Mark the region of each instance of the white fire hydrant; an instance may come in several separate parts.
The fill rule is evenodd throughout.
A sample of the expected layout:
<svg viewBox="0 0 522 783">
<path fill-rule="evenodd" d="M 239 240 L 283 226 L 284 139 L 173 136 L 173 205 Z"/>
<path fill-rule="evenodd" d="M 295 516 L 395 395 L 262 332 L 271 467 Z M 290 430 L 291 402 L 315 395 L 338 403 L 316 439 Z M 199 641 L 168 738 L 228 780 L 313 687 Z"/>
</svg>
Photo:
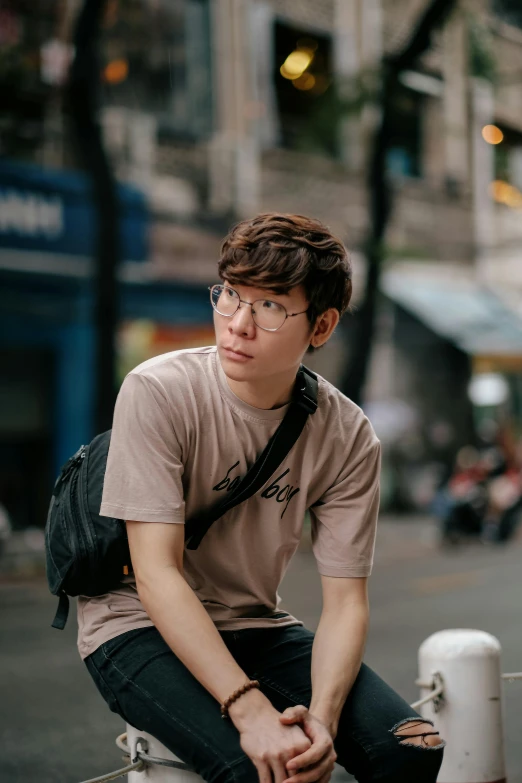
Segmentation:
<svg viewBox="0 0 522 783">
<path fill-rule="evenodd" d="M 430 701 L 419 709 L 422 717 L 433 721 L 442 738 L 447 742 L 443 764 L 437 780 L 441 783 L 506 783 L 504 755 L 502 708 L 502 687 L 500 661 L 501 646 L 498 640 L 488 633 L 478 630 L 456 629 L 438 632 L 429 637 L 421 646 L 419 652 L 419 666 L 420 682 L 426 685 L 433 682 L 435 675 L 440 674 L 444 685 L 443 697 L 440 703 Z M 425 686 L 421 691 L 424 697 L 430 689 Z"/>
<path fill-rule="evenodd" d="M 203 778 L 193 771 L 174 768 L 157 764 L 147 764 L 145 770 L 128 772 L 128 783 L 144 783 L 148 780 L 152 783 L 203 783 Z M 127 723 L 127 743 L 131 751 L 131 756 L 134 755 L 137 739 L 141 738 L 146 741 L 148 755 L 161 759 L 180 762 L 178 758 L 153 736 L 145 732 L 136 729 Z"/>
</svg>

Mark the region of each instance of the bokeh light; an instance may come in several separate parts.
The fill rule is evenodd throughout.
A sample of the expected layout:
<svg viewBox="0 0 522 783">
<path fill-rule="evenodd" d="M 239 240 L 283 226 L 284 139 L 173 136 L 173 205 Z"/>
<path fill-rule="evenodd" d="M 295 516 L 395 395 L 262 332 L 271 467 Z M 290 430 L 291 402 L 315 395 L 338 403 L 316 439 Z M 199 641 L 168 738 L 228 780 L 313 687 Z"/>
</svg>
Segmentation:
<svg viewBox="0 0 522 783">
<path fill-rule="evenodd" d="M 281 67 L 280 72 L 283 77 L 287 79 L 292 80 L 299 78 L 310 65 L 314 56 L 314 52 L 307 48 L 299 48 L 290 53 Z"/>
<path fill-rule="evenodd" d="M 293 85 L 298 89 L 304 91 L 312 90 L 316 83 L 316 79 L 314 75 L 310 73 L 306 72 L 302 74 L 297 78 L 292 81 Z"/>
<path fill-rule="evenodd" d="M 493 199 L 498 203 L 502 203 L 511 208 L 518 209 L 522 209 L 522 193 L 518 188 L 503 180 L 494 180 L 490 186 L 490 193 Z"/>
<path fill-rule="evenodd" d="M 129 71 L 128 61 L 124 59 L 117 59 L 108 63 L 104 70 L 103 75 L 105 82 L 112 84 L 119 84 L 127 79 Z"/>
<path fill-rule="evenodd" d="M 500 128 L 494 125 L 490 124 L 483 127 L 482 131 L 482 135 L 485 141 L 490 144 L 495 145 L 499 144 L 504 140 L 504 135 Z"/>
</svg>

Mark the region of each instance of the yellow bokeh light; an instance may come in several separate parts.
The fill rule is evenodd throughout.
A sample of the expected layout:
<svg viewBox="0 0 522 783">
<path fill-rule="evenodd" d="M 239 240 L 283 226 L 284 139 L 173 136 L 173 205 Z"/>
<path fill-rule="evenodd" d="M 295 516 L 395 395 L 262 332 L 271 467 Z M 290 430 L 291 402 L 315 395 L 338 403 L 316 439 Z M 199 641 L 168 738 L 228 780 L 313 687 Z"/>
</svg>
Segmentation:
<svg viewBox="0 0 522 783">
<path fill-rule="evenodd" d="M 514 209 L 522 209 L 522 193 L 516 188 L 512 188 L 507 195 L 505 200 L 506 205 Z"/>
<path fill-rule="evenodd" d="M 314 53 L 308 49 L 297 49 L 290 53 L 281 67 L 280 70 L 281 75 L 285 78 L 291 80 L 297 79 L 301 76 L 311 63 L 314 55 Z"/>
<path fill-rule="evenodd" d="M 507 182 L 502 180 L 494 180 L 490 186 L 490 194 L 494 200 L 498 203 L 504 204 L 509 207 L 515 209 L 522 209 L 522 193 L 519 189 Z"/>
<path fill-rule="evenodd" d="M 489 144 L 496 145 L 502 142 L 504 138 L 503 132 L 497 126 L 489 124 L 483 127 L 482 131 L 482 135 L 485 141 Z"/>
<path fill-rule="evenodd" d="M 313 74 L 309 73 L 303 73 L 297 78 L 292 81 L 294 87 L 298 89 L 304 91 L 312 90 L 316 83 L 316 79 Z"/>
<path fill-rule="evenodd" d="M 128 61 L 124 59 L 117 59 L 108 63 L 103 72 L 104 80 L 111 84 L 117 84 L 123 82 L 127 78 L 129 70 Z"/>
</svg>

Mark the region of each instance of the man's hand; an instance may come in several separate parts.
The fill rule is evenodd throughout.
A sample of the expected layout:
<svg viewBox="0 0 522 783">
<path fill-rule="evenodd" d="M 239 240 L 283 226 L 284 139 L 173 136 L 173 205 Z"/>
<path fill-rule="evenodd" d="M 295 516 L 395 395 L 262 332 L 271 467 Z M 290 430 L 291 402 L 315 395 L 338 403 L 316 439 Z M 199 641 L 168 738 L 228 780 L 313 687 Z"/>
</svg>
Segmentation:
<svg viewBox="0 0 522 783">
<path fill-rule="evenodd" d="M 306 735 L 302 727 L 298 725 L 298 721 L 290 721 L 286 724 L 281 720 L 282 716 L 259 691 L 250 691 L 230 707 L 229 714 L 240 734 L 240 743 L 243 750 L 254 764 L 258 772 L 260 783 L 282 783 L 288 778 L 287 765 L 290 760 L 301 756 L 312 747 L 312 741 Z"/>
<path fill-rule="evenodd" d="M 298 724 L 302 727 L 304 732 L 311 742 L 311 747 L 303 753 L 294 757 L 286 765 L 289 774 L 284 783 L 328 783 L 334 768 L 334 764 L 337 758 L 333 745 L 333 739 L 332 735 L 324 723 L 310 713 L 306 707 L 301 705 L 287 709 L 280 716 L 280 722 L 287 726 Z"/>
</svg>

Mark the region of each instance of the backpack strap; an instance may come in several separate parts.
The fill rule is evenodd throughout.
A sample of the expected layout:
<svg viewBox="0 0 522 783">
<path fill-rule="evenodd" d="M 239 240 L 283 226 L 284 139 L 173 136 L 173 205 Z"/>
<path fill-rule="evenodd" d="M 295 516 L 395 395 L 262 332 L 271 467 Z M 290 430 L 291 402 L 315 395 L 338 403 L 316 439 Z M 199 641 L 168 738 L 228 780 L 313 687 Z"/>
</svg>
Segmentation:
<svg viewBox="0 0 522 783">
<path fill-rule="evenodd" d="M 263 486 L 282 463 L 298 439 L 310 414 L 316 413 L 317 405 L 318 383 L 316 374 L 301 365 L 296 377 L 293 398 L 285 417 L 261 454 L 236 487 L 226 498 L 214 506 L 187 521 L 186 530 L 186 544 L 188 549 L 197 549 L 204 536 L 213 523 L 227 512 L 253 495 Z"/>
<path fill-rule="evenodd" d="M 52 623 L 52 627 L 63 630 L 66 624 L 68 618 L 70 605 L 69 598 L 65 592 L 61 590 L 58 595 L 59 601 L 57 610 L 54 619 Z"/>
</svg>

